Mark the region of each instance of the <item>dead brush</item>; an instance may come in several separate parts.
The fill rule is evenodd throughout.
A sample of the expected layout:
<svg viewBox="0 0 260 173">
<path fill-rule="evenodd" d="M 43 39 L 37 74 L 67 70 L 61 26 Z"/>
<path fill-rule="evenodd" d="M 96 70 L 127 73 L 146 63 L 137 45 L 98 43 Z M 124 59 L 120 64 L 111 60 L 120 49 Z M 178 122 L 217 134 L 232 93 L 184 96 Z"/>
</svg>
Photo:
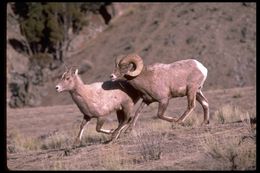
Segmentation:
<svg viewBox="0 0 260 173">
<path fill-rule="evenodd" d="M 221 168 L 221 169 L 230 170 L 248 170 L 253 169 L 256 165 L 256 149 L 255 145 L 240 145 L 240 142 L 241 138 L 234 137 L 230 137 L 230 136 L 223 139 L 221 139 L 210 134 L 207 134 L 201 142 L 201 144 L 205 151 L 207 155 L 211 157 L 217 161 L 218 162 L 220 162 Z M 213 163 L 212 165 L 216 164 L 217 163 Z"/>
<path fill-rule="evenodd" d="M 157 160 L 161 159 L 163 146 L 163 136 L 157 133 L 152 131 L 152 129 L 147 129 L 142 133 L 138 133 L 136 137 L 136 142 L 138 145 L 138 150 L 141 155 L 141 159 L 145 161 L 156 160 Z"/>
<path fill-rule="evenodd" d="M 98 157 L 99 164 L 97 168 L 97 169 L 106 170 L 122 170 L 131 169 L 132 165 L 132 161 L 127 159 L 128 157 L 126 152 L 122 146 L 116 145 L 109 145 L 108 148 L 100 148 L 99 152 L 98 153 Z"/>
<path fill-rule="evenodd" d="M 230 104 L 229 104 L 222 107 L 215 112 L 212 118 L 216 120 L 217 122 L 222 124 L 227 123 L 237 122 L 246 121 L 250 119 L 247 115 L 248 114 L 244 112 L 239 108 Z"/>
<path fill-rule="evenodd" d="M 40 143 L 36 138 L 31 138 L 33 137 L 26 136 L 22 134 L 18 131 L 14 130 L 15 131 L 11 132 L 9 136 L 11 145 L 8 145 L 7 148 L 7 152 L 14 153 L 22 151 L 37 150 L 39 149 Z"/>
<path fill-rule="evenodd" d="M 201 125 L 200 121 L 201 123 L 201 121 L 199 117 L 200 117 L 200 115 L 194 111 L 192 114 L 194 115 L 187 117 L 186 121 L 183 123 L 184 126 L 189 127 L 197 127 Z"/>
<path fill-rule="evenodd" d="M 248 135 L 242 137 L 242 140 L 246 138 L 250 138 L 254 140 L 256 139 L 256 116 L 254 112 L 245 112 L 243 111 L 239 108 L 235 106 L 229 105 L 225 105 L 215 112 L 214 116 L 213 117 L 217 122 L 222 124 L 227 123 L 241 122 L 244 125 L 248 132 Z"/>
<path fill-rule="evenodd" d="M 61 149 L 69 146 L 69 143 L 71 143 L 70 138 L 70 136 L 69 135 L 64 133 L 65 134 L 59 133 L 55 133 L 51 135 L 44 139 L 43 140 L 41 143 L 41 149 L 45 150 L 52 149 Z"/>
</svg>

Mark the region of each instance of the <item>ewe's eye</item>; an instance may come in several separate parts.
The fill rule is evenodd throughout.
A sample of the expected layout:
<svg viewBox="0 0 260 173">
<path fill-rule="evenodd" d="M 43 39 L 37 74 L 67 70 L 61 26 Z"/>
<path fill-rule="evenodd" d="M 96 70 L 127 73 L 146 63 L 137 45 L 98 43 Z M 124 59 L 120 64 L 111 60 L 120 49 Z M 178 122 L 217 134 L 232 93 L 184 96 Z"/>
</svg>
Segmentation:
<svg viewBox="0 0 260 173">
<path fill-rule="evenodd" d="M 71 78 L 67 77 L 66 80 L 69 80 Z"/>
</svg>

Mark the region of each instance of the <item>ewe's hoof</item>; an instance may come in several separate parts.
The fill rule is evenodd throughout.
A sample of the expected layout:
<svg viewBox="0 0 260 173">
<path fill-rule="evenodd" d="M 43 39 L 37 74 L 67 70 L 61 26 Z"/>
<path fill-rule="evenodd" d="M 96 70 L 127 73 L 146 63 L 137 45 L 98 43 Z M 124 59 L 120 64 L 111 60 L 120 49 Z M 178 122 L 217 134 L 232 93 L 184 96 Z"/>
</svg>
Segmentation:
<svg viewBox="0 0 260 173">
<path fill-rule="evenodd" d="M 203 121 L 201 125 L 201 126 L 205 126 L 209 125 L 209 121 Z"/>
<path fill-rule="evenodd" d="M 114 144 L 115 142 L 116 141 L 111 139 L 106 141 L 102 144 Z"/>
<path fill-rule="evenodd" d="M 126 134 L 130 134 L 128 133 L 132 132 L 133 128 L 132 127 L 128 127 L 124 132 Z"/>
<path fill-rule="evenodd" d="M 81 146 L 81 141 L 77 139 L 76 139 L 72 145 L 72 148 L 76 148 Z"/>
</svg>

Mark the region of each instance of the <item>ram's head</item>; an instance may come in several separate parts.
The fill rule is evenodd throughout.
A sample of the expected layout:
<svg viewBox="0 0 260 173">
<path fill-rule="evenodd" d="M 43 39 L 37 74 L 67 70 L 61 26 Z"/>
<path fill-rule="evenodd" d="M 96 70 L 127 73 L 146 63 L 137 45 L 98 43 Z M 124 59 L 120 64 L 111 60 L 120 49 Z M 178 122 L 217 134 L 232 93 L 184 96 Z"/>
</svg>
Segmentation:
<svg viewBox="0 0 260 173">
<path fill-rule="evenodd" d="M 129 54 L 131 55 L 123 56 L 125 55 L 118 56 L 115 60 L 115 67 L 113 72 L 110 76 L 111 80 L 113 81 L 121 78 L 124 77 L 128 76 L 135 77 L 139 75 L 143 69 L 143 67 L 144 67 L 142 58 L 136 54 Z"/>
</svg>

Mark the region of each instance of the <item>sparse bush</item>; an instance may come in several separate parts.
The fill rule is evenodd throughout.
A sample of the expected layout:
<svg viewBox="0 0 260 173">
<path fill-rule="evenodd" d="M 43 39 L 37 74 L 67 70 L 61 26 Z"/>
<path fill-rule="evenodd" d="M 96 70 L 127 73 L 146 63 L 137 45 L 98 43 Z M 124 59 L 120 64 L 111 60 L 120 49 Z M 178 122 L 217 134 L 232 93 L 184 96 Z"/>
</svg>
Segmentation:
<svg viewBox="0 0 260 173">
<path fill-rule="evenodd" d="M 127 156 L 125 156 L 126 154 L 123 149 L 123 148 L 117 145 L 109 145 L 111 146 L 107 149 L 100 149 L 98 154 L 99 164 L 100 165 L 101 165 L 103 169 L 108 170 L 119 170 L 130 169 L 131 161 L 128 161 L 126 160 Z"/>
<path fill-rule="evenodd" d="M 203 116 L 198 114 L 194 112 L 189 116 L 188 116 L 186 120 L 184 122 L 184 126 L 193 127 L 195 127 L 199 126 L 202 122 L 204 120 L 201 119 L 200 121 L 199 116 Z M 201 123 L 200 122 L 201 120 Z"/>
<path fill-rule="evenodd" d="M 88 134 L 88 136 L 85 136 L 82 141 L 82 144 L 91 144 L 91 145 L 95 144 L 99 144 L 109 140 L 109 135 L 105 134 L 100 133 L 102 134 L 96 132 L 96 134 Z"/>
<path fill-rule="evenodd" d="M 11 152 L 15 152 L 31 150 L 38 150 L 39 148 L 39 141 L 36 139 L 29 137 L 25 136 L 19 132 L 17 131 L 15 131 L 11 133 L 10 137 L 14 144 L 14 145 L 7 147 L 8 151 Z"/>
<path fill-rule="evenodd" d="M 44 141 L 41 145 L 41 149 L 59 149 L 61 148 L 69 145 L 69 141 L 70 137 L 64 134 L 56 134 L 52 135 L 44 140 Z"/>
<path fill-rule="evenodd" d="M 39 65 L 42 68 L 47 67 L 52 61 L 52 59 L 50 55 L 46 53 L 39 53 L 37 54 L 36 54 L 31 57 L 30 56 L 30 60 L 31 66 Z"/>
<path fill-rule="evenodd" d="M 210 134 L 205 137 L 201 143 L 204 149 L 209 156 L 218 161 L 221 162 L 222 168 L 222 169 L 239 170 L 246 170 L 254 168 L 256 164 L 255 162 L 256 160 L 256 147 L 253 145 L 240 145 L 240 139 L 236 137 L 226 138 L 220 140 L 212 135 L 211 136 Z"/>
<path fill-rule="evenodd" d="M 248 117 L 247 113 L 242 112 L 239 108 L 228 104 L 222 107 L 214 113 L 214 117 L 212 117 L 218 120 L 216 121 L 223 124 L 226 123 L 242 121 L 246 120 Z"/>
<path fill-rule="evenodd" d="M 52 166 L 50 168 L 53 170 L 69 170 L 68 165 L 65 163 L 59 160 L 55 161 L 54 161 Z"/>
<path fill-rule="evenodd" d="M 238 92 L 239 93 L 235 93 L 233 96 L 233 98 L 241 98 L 242 96 L 242 94 Z"/>
<path fill-rule="evenodd" d="M 136 140 L 137 140 L 139 151 L 141 155 L 142 160 L 146 161 L 153 160 L 158 160 L 161 158 L 162 150 L 163 136 L 159 134 L 153 133 L 152 133 L 151 129 L 148 129 L 148 130 L 141 134 L 137 134 Z"/>
</svg>

